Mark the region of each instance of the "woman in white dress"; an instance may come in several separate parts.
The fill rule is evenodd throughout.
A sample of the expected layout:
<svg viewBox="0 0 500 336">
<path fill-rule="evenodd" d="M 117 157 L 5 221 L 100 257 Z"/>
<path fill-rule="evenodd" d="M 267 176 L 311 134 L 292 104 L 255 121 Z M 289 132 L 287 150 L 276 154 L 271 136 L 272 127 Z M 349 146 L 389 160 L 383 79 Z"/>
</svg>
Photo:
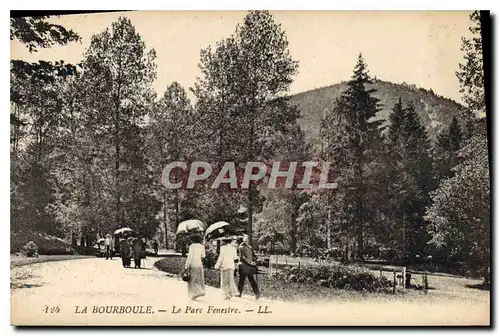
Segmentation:
<svg viewBox="0 0 500 336">
<path fill-rule="evenodd" d="M 233 296 L 238 294 L 238 293 L 234 277 L 235 269 L 235 262 L 238 258 L 236 249 L 231 243 L 231 239 L 222 240 L 222 245 L 220 249 L 220 253 L 217 261 L 215 267 L 216 269 L 220 269 L 221 279 L 221 287 L 225 300 L 229 300 Z"/>
<path fill-rule="evenodd" d="M 195 235 L 191 236 L 191 242 L 185 266 L 185 270 L 189 272 L 190 276 L 188 283 L 188 294 L 191 300 L 195 300 L 200 297 L 205 295 L 204 271 L 203 269 L 202 258 L 205 258 L 205 248 L 202 242 L 202 237 L 196 233 Z"/>
</svg>

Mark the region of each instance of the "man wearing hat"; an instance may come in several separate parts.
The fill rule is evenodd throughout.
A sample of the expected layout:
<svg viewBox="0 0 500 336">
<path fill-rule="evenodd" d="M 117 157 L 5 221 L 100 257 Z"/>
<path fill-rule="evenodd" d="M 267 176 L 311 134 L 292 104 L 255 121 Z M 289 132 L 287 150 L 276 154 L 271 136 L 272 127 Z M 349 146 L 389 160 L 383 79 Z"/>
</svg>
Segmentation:
<svg viewBox="0 0 500 336">
<path fill-rule="evenodd" d="M 238 285 L 239 297 L 241 297 L 244 287 L 246 277 L 249 281 L 257 301 L 260 297 L 260 294 L 257 282 L 256 281 L 255 276 L 257 273 L 257 268 L 254 254 L 252 248 L 248 243 L 248 236 L 246 233 L 243 237 L 243 241 L 239 247 L 240 264 L 239 269 L 239 274 L 240 276 Z"/>
</svg>

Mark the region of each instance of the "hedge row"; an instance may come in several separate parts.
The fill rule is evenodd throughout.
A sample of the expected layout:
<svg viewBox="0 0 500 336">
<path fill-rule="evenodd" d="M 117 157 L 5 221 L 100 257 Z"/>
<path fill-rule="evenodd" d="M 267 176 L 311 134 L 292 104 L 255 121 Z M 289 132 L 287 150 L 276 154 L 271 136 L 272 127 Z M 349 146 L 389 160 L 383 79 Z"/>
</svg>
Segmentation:
<svg viewBox="0 0 500 336">
<path fill-rule="evenodd" d="M 275 275 L 278 278 L 285 283 L 292 283 L 307 284 L 314 283 L 320 286 L 325 287 L 338 289 L 373 292 L 389 292 L 392 288 L 393 283 L 385 277 L 379 277 L 372 273 L 368 268 L 349 265 L 344 265 L 340 264 L 328 264 L 318 265 L 310 264 L 299 267 L 286 267 Z"/>
</svg>

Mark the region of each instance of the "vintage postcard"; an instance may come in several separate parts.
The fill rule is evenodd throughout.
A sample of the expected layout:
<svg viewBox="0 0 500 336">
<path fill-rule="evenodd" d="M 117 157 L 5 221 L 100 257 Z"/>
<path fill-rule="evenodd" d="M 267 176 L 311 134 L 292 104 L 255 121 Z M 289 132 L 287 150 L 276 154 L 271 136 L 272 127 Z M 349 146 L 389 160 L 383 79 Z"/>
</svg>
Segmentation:
<svg viewBox="0 0 500 336">
<path fill-rule="evenodd" d="M 130 11 L 29 17 L 11 12 L 10 24 L 11 56 L 10 70 L 11 324 L 17 326 L 480 326 L 490 326 L 490 180 L 488 154 L 486 68 L 490 13 L 485 11 Z"/>
</svg>

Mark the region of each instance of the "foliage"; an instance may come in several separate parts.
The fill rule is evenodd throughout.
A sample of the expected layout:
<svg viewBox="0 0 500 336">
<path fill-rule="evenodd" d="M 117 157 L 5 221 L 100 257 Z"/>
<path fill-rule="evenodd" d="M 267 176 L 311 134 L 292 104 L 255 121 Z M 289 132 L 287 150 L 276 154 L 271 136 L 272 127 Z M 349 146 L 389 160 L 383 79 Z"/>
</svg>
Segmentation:
<svg viewBox="0 0 500 336">
<path fill-rule="evenodd" d="M 37 17 L 15 17 L 10 19 L 10 40 L 15 40 L 24 44 L 28 49 L 30 53 L 37 52 L 39 48 L 49 48 L 56 45 L 65 45 L 71 42 L 75 42 L 80 40 L 78 34 L 60 25 L 49 22 L 49 16 L 41 16 Z M 54 62 L 40 61 L 36 63 L 31 63 L 20 60 L 11 60 L 11 74 L 22 79 L 31 78 L 35 78 L 43 82 L 53 82 L 58 79 L 75 74 L 77 69 L 73 64 L 66 64 L 63 60 Z M 24 87 L 16 85 L 11 85 L 11 101 L 20 105 L 33 104 L 20 90 Z M 24 121 L 18 117 L 15 113 L 11 113 L 11 124 L 19 126 L 23 125 Z"/>
<path fill-rule="evenodd" d="M 81 40 L 77 33 L 62 26 L 48 21 L 49 16 L 39 16 L 37 17 L 10 17 L 10 40 L 18 40 L 26 45 L 30 52 L 34 52 L 38 51 L 38 48 L 48 48 L 58 44 L 60 45 L 64 45 L 70 42 Z"/>
<path fill-rule="evenodd" d="M 209 250 L 206 251 L 206 256 L 203 261 L 203 264 L 204 268 L 209 269 L 213 269 L 217 261 L 218 257 L 218 256 L 214 251 L 209 249 Z"/>
<path fill-rule="evenodd" d="M 387 171 L 392 184 L 388 189 L 389 207 L 386 220 L 394 225 L 392 229 L 392 238 L 399 243 L 395 245 L 400 251 L 402 259 L 413 261 L 417 255 L 423 255 L 426 250 L 426 223 L 424 219 L 425 209 L 430 203 L 429 193 L 434 189 L 434 177 L 432 173 L 432 159 L 430 155 L 430 146 L 427 134 L 411 102 L 404 108 L 400 100 L 394 107 L 393 112 L 390 116 L 390 124 L 387 133 L 388 158 Z"/>
<path fill-rule="evenodd" d="M 208 159 L 206 161 L 221 165 L 226 161 L 245 162 L 260 161 L 270 158 L 275 150 L 274 144 L 276 135 L 280 132 L 286 132 L 289 125 L 293 124 L 298 117 L 297 110 L 288 106 L 286 94 L 292 81 L 292 77 L 297 71 L 297 64 L 292 58 L 288 50 L 288 42 L 284 31 L 268 11 L 250 11 L 245 17 L 242 25 L 238 26 L 235 33 L 228 38 L 218 43 L 214 51 L 209 47 L 201 52 L 200 68 L 204 77 L 198 79 L 193 91 L 197 99 L 195 119 L 197 123 L 200 157 Z M 252 240 L 254 209 L 258 210 L 260 197 L 258 188 L 251 184 L 247 191 L 241 193 L 245 198 L 248 211 L 247 230 Z"/>
<path fill-rule="evenodd" d="M 350 223 L 349 227 L 345 227 L 349 235 L 356 238 L 355 257 L 361 261 L 364 257 L 364 236 L 369 218 L 373 217 L 372 212 L 376 207 L 372 200 L 377 199 L 377 183 L 379 171 L 372 169 L 372 165 L 377 165 L 377 160 L 380 156 L 380 133 L 379 129 L 381 122 L 373 119 L 378 111 L 378 99 L 373 96 L 374 90 L 366 88 L 371 81 L 364 59 L 360 53 L 351 79 L 347 84 L 347 89 L 335 102 L 332 109 L 326 111 L 322 124 L 322 156 L 326 161 L 335 163 L 335 175 L 339 190 L 343 195 L 336 199 L 327 196 L 326 201 L 329 213 L 327 227 L 332 227 L 331 219 L 335 210 L 340 222 Z"/>
<path fill-rule="evenodd" d="M 456 117 L 454 117 L 451 122 L 448 128 L 443 130 L 438 136 L 434 148 L 434 156 L 436 176 L 438 181 L 442 179 L 451 177 L 454 173 L 453 169 L 458 163 L 458 151 L 462 146 L 464 139 L 463 133 Z"/>
<path fill-rule="evenodd" d="M 461 90 L 470 112 L 465 116 L 467 120 L 467 127 L 466 138 L 457 152 L 457 160 L 449 177 L 440 181 L 439 187 L 432 195 L 433 204 L 428 208 L 427 217 L 431 224 L 429 228 L 431 238 L 429 243 L 434 247 L 439 257 L 448 262 L 464 262 L 469 270 L 482 270 L 485 282 L 489 282 L 489 274 L 491 247 L 491 215 L 490 174 L 487 130 L 486 119 L 479 113 L 486 113 L 484 94 L 484 81 L 482 65 L 482 50 L 480 33 L 479 12 L 475 11 L 470 15 L 472 25 L 470 29 L 472 38 L 462 38 L 462 49 L 466 63 L 460 65 L 460 71 L 456 72 L 461 85 Z"/>
<path fill-rule="evenodd" d="M 65 124 L 62 115 L 64 95 L 64 87 L 71 76 L 76 73 L 76 67 L 63 61 L 30 63 L 20 60 L 11 60 L 11 87 L 10 91 L 11 105 L 11 169 L 12 173 L 11 184 L 11 223 L 13 228 L 18 229 L 27 228 L 59 234 L 61 229 L 49 207 L 54 201 L 54 193 L 55 181 L 51 173 L 54 162 L 52 155 L 54 147 L 58 140 L 58 130 Z M 46 16 L 36 18 L 11 18 L 10 38 L 25 44 L 31 52 L 56 45 L 63 45 L 79 39 L 77 34 L 60 26 L 48 22 Z"/>
<path fill-rule="evenodd" d="M 155 234 L 158 223 L 155 216 L 160 204 L 152 194 L 151 187 L 153 177 L 148 170 L 148 160 L 145 155 L 146 142 L 143 127 L 144 119 L 154 97 L 150 86 L 155 77 L 154 50 L 147 51 L 144 43 L 129 19 L 120 18 L 108 29 L 92 37 L 91 43 L 82 63 L 83 71 L 74 84 L 73 98 L 69 107 L 72 118 L 62 151 L 72 150 L 76 157 L 62 163 L 60 179 L 72 185 L 61 194 L 68 194 L 79 206 L 68 206 L 63 203 L 58 203 L 57 210 L 64 218 L 80 219 L 80 229 L 94 228 L 102 232 L 108 232 L 126 224 L 149 238 Z M 73 166 L 79 174 L 69 176 L 63 172 L 62 167 Z"/>
<path fill-rule="evenodd" d="M 469 28 L 471 35 L 470 37 L 462 37 L 462 42 L 461 51 L 463 52 L 464 62 L 459 64 L 459 71 L 456 72 L 460 85 L 460 90 L 463 99 L 469 109 L 477 115 L 480 113 L 485 113 L 484 107 L 485 105 L 484 82 L 482 44 L 481 31 L 480 14 L 478 10 L 471 13 L 470 18 L 472 24 Z"/>
<path fill-rule="evenodd" d="M 67 241 L 55 236 L 42 232 L 32 231 L 27 229 L 26 229 L 12 231 L 10 238 L 10 250 L 12 254 L 23 250 L 23 248 L 28 242 L 32 241 L 37 246 L 39 255 L 61 255 L 74 254 L 75 252 Z"/>
<path fill-rule="evenodd" d="M 146 142 L 147 144 L 146 150 L 149 161 L 155 172 L 160 173 L 168 162 L 179 161 L 192 156 L 193 147 L 193 112 L 190 100 L 188 98 L 185 90 L 181 87 L 179 83 L 175 82 L 166 88 L 164 95 L 161 98 L 153 107 L 150 114 L 150 121 L 146 128 L 147 136 Z M 160 179 L 156 179 L 152 182 L 154 186 L 156 197 L 162 200 L 162 212 L 161 216 L 163 224 L 163 228 L 175 232 L 177 226 L 182 220 L 183 212 L 192 205 L 188 195 L 177 190 L 167 190 L 162 185 Z"/>
<path fill-rule="evenodd" d="M 490 234 L 491 225 L 490 208 L 490 179 L 488 157 L 488 146 L 486 137 L 477 135 L 467 141 L 465 146 L 459 151 L 459 156 L 463 161 L 456 166 L 454 175 L 450 178 L 443 180 L 437 190 L 432 195 L 433 203 L 427 212 L 427 218 L 431 222 L 430 233 L 432 237 L 430 241 L 437 249 L 440 256 L 444 256 L 445 260 L 466 262 L 469 269 L 477 269 L 489 265 L 491 239 Z M 478 122 L 477 127 L 485 128 L 484 123 Z"/>
<path fill-rule="evenodd" d="M 380 278 L 374 275 L 369 269 L 355 266 L 348 266 L 340 264 L 325 264 L 321 265 L 308 265 L 300 267 L 293 267 L 277 273 L 276 277 L 286 283 L 299 283 L 304 284 L 311 283 L 315 283 L 321 286 L 338 289 L 342 289 L 359 291 L 380 292 L 389 292 L 392 288 L 392 283 L 385 277 Z"/>
<path fill-rule="evenodd" d="M 27 257 L 33 257 L 37 255 L 38 253 L 38 248 L 36 244 L 32 241 L 30 241 L 23 246 L 22 251 Z"/>
</svg>

